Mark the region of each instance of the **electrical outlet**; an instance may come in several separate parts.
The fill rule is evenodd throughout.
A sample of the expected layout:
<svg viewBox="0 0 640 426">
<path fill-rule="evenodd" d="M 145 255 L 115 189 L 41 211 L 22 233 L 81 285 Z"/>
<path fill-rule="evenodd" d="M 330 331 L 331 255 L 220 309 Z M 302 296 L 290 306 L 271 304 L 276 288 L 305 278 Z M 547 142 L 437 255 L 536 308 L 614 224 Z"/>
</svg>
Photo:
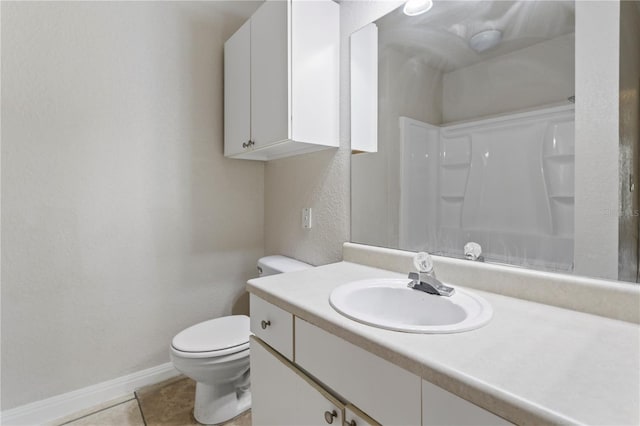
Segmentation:
<svg viewBox="0 0 640 426">
<path fill-rule="evenodd" d="M 303 208 L 302 211 L 302 227 L 305 229 L 311 229 L 312 227 L 312 209 L 310 208 Z"/>
</svg>

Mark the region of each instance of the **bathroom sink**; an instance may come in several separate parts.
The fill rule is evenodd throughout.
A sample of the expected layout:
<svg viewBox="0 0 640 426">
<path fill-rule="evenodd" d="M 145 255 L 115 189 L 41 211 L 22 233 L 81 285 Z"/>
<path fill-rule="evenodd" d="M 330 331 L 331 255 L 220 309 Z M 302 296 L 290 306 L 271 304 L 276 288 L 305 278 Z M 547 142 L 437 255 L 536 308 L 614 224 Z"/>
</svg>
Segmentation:
<svg viewBox="0 0 640 426">
<path fill-rule="evenodd" d="M 493 311 L 488 302 L 475 294 L 456 288 L 455 293 L 450 297 L 434 295 L 407 287 L 411 279 L 368 279 L 346 283 L 334 289 L 330 296 L 330 304 L 339 313 L 353 320 L 379 328 L 412 333 L 455 333 L 475 329 L 484 325 L 491 319 Z"/>
</svg>

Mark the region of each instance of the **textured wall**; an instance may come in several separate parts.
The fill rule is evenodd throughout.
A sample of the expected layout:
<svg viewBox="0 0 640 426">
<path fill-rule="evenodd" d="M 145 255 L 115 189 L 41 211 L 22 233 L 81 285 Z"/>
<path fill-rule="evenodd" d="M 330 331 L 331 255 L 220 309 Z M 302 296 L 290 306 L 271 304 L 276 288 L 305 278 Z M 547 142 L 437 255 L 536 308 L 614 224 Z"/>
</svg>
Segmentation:
<svg viewBox="0 0 640 426">
<path fill-rule="evenodd" d="M 342 243 L 350 239 L 350 187 L 349 64 L 349 37 L 351 33 L 398 6 L 401 1 L 346 1 L 341 2 L 341 11 L 340 108 L 340 148 L 266 163 L 265 172 L 265 250 L 267 254 L 281 253 L 317 265 L 341 260 Z M 314 223 L 312 230 L 304 230 L 301 226 L 301 211 L 303 207 L 313 207 Z"/>
<path fill-rule="evenodd" d="M 2 409 L 6 409 L 87 386 L 169 361 L 168 344 L 177 331 L 199 321 L 229 313 L 246 280 L 254 275 L 256 259 L 263 254 L 263 163 L 228 160 L 222 156 L 223 124 L 223 43 L 245 19 L 215 11 L 213 3 L 113 2 L 2 2 Z"/>
</svg>

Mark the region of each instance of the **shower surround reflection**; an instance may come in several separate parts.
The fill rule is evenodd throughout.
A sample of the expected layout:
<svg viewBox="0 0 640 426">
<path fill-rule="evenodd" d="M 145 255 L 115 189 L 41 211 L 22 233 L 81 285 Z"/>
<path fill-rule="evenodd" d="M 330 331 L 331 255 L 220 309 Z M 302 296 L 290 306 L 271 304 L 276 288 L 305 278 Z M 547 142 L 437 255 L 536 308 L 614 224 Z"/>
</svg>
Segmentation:
<svg viewBox="0 0 640 426">
<path fill-rule="evenodd" d="M 469 241 L 481 243 L 486 260 L 550 270 L 571 271 L 573 262 L 574 172 L 574 104 L 568 99 L 574 95 L 574 2 L 535 2 L 477 1 L 473 2 L 436 2 L 430 12 L 416 17 L 408 17 L 397 10 L 378 20 L 379 98 L 378 153 L 352 156 L 352 241 L 368 244 L 463 257 L 463 245 Z M 501 30 L 500 44 L 480 53 L 468 45 L 474 35 L 492 29 Z"/>
</svg>

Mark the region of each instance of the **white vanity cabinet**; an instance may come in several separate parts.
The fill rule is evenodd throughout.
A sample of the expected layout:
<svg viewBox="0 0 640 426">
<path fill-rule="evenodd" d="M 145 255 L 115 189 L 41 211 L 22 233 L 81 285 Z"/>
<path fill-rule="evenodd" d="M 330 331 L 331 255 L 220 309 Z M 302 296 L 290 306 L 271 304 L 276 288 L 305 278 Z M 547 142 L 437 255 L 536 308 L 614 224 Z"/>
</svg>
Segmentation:
<svg viewBox="0 0 640 426">
<path fill-rule="evenodd" d="M 251 328 L 255 335 L 251 339 L 251 356 L 252 418 L 254 426 L 285 425 L 313 425 L 332 424 L 350 426 L 407 425 L 415 426 L 474 425 L 483 426 L 511 424 L 505 420 L 469 402 L 434 385 L 412 373 L 316 326 L 252 294 L 251 299 Z"/>
<path fill-rule="evenodd" d="M 293 315 L 290 313 L 251 294 L 250 297 L 250 328 L 251 332 L 269 345 L 289 360 L 293 361 Z"/>
<path fill-rule="evenodd" d="M 254 14 L 225 44 L 225 134 L 224 153 L 227 157 L 257 160 L 269 160 L 339 146 L 339 5 L 331 0 L 267 0 Z"/>
<path fill-rule="evenodd" d="M 452 425 L 461 426 L 492 426 L 511 425 L 511 423 L 463 399 L 440 388 L 428 382 L 423 380 L 422 383 L 423 388 L 422 392 L 423 398 L 423 415 L 422 426 L 429 426 Z"/>
<path fill-rule="evenodd" d="M 251 383 L 252 391 L 252 424 L 270 426 L 310 426 L 332 424 L 339 426 L 343 424 L 344 405 L 339 401 L 306 376 L 279 354 L 253 336 L 250 343 Z"/>
<path fill-rule="evenodd" d="M 376 421 L 385 425 L 421 425 L 421 378 L 369 352 L 296 317 L 295 322 L 295 363 L 321 381 L 331 389 L 348 400 Z"/>
<path fill-rule="evenodd" d="M 381 426 L 379 423 L 372 419 L 353 405 L 349 404 L 345 405 L 344 422 L 344 426 Z"/>
</svg>

